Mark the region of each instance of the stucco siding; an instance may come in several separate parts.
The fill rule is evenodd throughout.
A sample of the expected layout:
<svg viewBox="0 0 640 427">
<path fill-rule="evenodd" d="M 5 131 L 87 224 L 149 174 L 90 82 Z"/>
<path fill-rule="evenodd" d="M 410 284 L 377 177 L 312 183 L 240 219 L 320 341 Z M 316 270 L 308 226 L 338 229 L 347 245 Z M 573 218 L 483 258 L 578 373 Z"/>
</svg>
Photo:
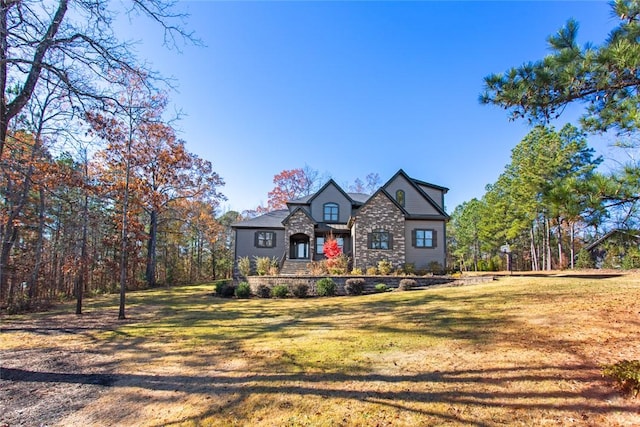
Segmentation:
<svg viewBox="0 0 640 427">
<path fill-rule="evenodd" d="M 436 208 L 431 205 L 418 191 L 413 185 L 413 184 L 407 181 L 402 175 L 398 175 L 394 180 L 388 183 L 385 189 L 393 198 L 396 198 L 396 194 L 398 190 L 403 190 L 405 193 L 405 201 L 404 208 L 409 214 L 432 215 L 440 215 Z"/>
<path fill-rule="evenodd" d="M 444 196 L 443 191 L 435 188 L 423 185 L 418 186 L 428 195 L 432 198 L 435 203 L 442 209 L 444 210 L 445 206 L 444 208 L 443 202 Z"/>
<path fill-rule="evenodd" d="M 405 226 L 406 252 L 406 263 L 410 263 L 414 264 L 415 268 L 419 270 L 428 268 L 430 263 L 434 262 L 438 262 L 441 266 L 445 267 L 445 245 L 446 247 L 445 224 L 443 221 L 434 221 L 422 220 L 418 221 L 412 220 L 406 222 Z M 413 234 L 415 229 L 432 230 L 435 232 L 436 247 L 432 248 L 422 248 L 413 246 Z"/>
<path fill-rule="evenodd" d="M 343 193 L 332 184 L 328 186 L 311 201 L 311 216 L 318 222 L 326 222 L 324 219 L 324 205 L 327 203 L 335 203 L 339 205 L 338 217 L 338 221 L 333 221 L 331 222 L 346 223 L 351 215 L 352 205 L 348 198 L 345 197 Z"/>
<path fill-rule="evenodd" d="M 264 257 L 275 257 L 279 259 L 283 254 L 285 250 L 285 235 L 283 229 L 236 229 L 235 251 L 236 255 L 236 259 L 247 256 L 253 260 L 253 256 Z M 267 248 L 256 247 L 255 242 L 255 234 L 259 231 L 270 231 L 275 232 L 276 238 L 275 247 Z"/>
</svg>

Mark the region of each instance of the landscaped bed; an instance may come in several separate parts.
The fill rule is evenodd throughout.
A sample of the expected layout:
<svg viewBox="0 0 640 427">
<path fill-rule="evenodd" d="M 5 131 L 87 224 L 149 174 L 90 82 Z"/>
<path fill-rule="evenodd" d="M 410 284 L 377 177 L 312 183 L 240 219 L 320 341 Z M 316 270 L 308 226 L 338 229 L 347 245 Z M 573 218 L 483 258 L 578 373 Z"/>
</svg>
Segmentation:
<svg viewBox="0 0 640 427">
<path fill-rule="evenodd" d="M 640 356 L 640 274 L 581 275 L 562 272 L 554 276 L 505 277 L 493 282 L 466 286 L 373 294 L 364 296 L 303 299 L 225 299 L 212 296 L 212 286 L 204 285 L 136 292 L 128 295 L 128 320 L 117 322 L 117 295 L 88 300 L 84 316 L 76 317 L 71 306 L 63 306 L 50 313 L 2 317 L 1 336 L 0 425 L 408 425 L 632 425 L 640 423 L 640 400 L 622 396 L 612 379 L 602 376 L 602 365 Z"/>
</svg>

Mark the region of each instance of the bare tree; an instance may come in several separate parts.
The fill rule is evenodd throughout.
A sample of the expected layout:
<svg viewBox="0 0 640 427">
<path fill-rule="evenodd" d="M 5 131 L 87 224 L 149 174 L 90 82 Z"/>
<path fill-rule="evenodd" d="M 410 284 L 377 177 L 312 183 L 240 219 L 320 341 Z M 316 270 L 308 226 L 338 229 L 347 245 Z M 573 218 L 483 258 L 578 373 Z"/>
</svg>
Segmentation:
<svg viewBox="0 0 640 427">
<path fill-rule="evenodd" d="M 130 43 L 118 40 L 113 29 L 113 23 L 116 15 L 111 2 L 104 0 L 59 0 L 55 2 L 45 2 L 37 0 L 0 0 L 0 92 L 2 96 L 0 103 L 0 161 L 3 157 L 7 133 L 13 120 L 21 113 L 34 94 L 37 86 L 43 81 L 48 81 L 71 95 L 75 106 L 80 107 L 110 99 L 110 71 L 123 70 L 130 73 L 139 71 Z M 156 22 L 165 29 L 165 44 L 175 46 L 179 39 L 193 40 L 190 34 L 185 32 L 180 25 L 173 25 L 176 21 L 180 24 L 184 15 L 174 12 L 174 2 L 162 0 L 133 0 L 127 14 L 145 16 Z"/>
</svg>

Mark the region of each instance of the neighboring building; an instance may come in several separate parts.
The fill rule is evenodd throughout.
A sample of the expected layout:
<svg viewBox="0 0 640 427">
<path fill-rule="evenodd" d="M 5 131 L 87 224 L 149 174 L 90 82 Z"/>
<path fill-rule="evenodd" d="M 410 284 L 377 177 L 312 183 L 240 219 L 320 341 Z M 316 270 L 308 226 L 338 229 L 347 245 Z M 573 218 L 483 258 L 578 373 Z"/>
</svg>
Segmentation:
<svg viewBox="0 0 640 427">
<path fill-rule="evenodd" d="M 446 223 L 449 218 L 444 209 L 444 196 L 449 189 L 411 178 L 401 169 L 385 184 L 372 195 L 346 192 L 331 179 L 317 193 L 287 202 L 288 209 L 274 211 L 249 220 L 233 223 L 232 227 L 235 231 L 235 260 L 244 257 L 275 257 L 281 262 L 283 275 L 288 271 L 300 273 L 309 261 L 323 259 L 323 244 L 328 235 L 333 235 L 341 246 L 344 253 L 350 257 L 353 268 L 365 269 L 370 266 L 376 266 L 380 260 L 389 260 L 396 269 L 411 263 L 416 270 L 426 269 L 436 263 L 444 268 L 446 256 Z M 302 268 L 291 268 L 295 263 Z"/>
<path fill-rule="evenodd" d="M 618 229 L 613 229 L 584 248 L 590 255 L 595 268 L 638 268 L 640 249 L 640 230 Z"/>
</svg>

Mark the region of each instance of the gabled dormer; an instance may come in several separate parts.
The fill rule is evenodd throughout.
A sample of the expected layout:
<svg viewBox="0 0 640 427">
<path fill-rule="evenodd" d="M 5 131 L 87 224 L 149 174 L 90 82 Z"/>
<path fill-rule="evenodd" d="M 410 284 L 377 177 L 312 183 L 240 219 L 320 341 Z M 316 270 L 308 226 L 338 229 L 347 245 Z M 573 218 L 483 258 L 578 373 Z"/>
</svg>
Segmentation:
<svg viewBox="0 0 640 427">
<path fill-rule="evenodd" d="M 444 209 L 444 195 L 448 190 L 447 188 L 433 185 L 425 182 L 416 180 L 411 178 L 401 169 L 382 187 L 408 214 L 410 217 L 414 216 L 445 219 L 449 218 Z"/>
<path fill-rule="evenodd" d="M 317 222 L 321 223 L 346 224 L 351 216 L 354 202 L 348 194 L 331 178 L 324 186 L 308 199 L 309 210 L 312 218 Z"/>
</svg>

